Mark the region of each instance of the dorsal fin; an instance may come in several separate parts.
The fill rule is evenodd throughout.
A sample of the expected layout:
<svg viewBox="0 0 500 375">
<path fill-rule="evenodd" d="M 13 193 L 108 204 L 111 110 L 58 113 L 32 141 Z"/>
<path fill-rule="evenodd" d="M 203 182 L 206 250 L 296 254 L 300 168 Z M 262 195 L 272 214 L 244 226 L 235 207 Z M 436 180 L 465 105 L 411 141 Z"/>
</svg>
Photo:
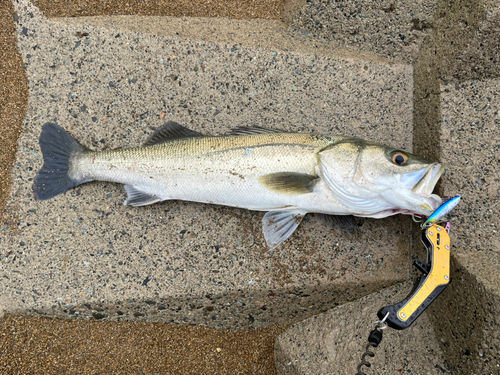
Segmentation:
<svg viewBox="0 0 500 375">
<path fill-rule="evenodd" d="M 231 130 L 227 135 L 232 136 L 248 135 L 255 134 L 281 133 L 287 133 L 286 131 L 277 129 L 271 129 L 263 127 L 257 126 L 253 126 L 255 127 L 238 127 Z"/>
<path fill-rule="evenodd" d="M 203 135 L 197 132 L 187 128 L 173 121 L 168 121 L 167 123 L 155 131 L 148 139 L 144 144 L 144 146 L 149 146 L 158 144 L 166 142 L 177 139 L 185 138 L 198 137 L 203 137 Z"/>
</svg>

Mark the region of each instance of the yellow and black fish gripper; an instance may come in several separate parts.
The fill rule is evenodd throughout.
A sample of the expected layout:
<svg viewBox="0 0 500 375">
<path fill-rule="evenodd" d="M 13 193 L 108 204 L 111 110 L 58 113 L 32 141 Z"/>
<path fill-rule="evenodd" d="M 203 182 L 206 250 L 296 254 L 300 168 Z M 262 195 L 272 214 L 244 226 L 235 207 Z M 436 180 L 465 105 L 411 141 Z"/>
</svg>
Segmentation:
<svg viewBox="0 0 500 375">
<path fill-rule="evenodd" d="M 417 260 L 414 265 L 422 273 L 417 280 L 412 290 L 404 300 L 396 304 L 381 308 L 377 315 L 381 319 L 389 313 L 386 322 L 391 328 L 402 330 L 409 327 L 436 298 L 441 294 L 451 281 L 450 272 L 450 252 L 451 246 L 449 234 L 444 228 L 437 224 L 433 224 L 425 229 L 422 235 L 422 241 L 427 250 L 427 263 Z"/>
</svg>

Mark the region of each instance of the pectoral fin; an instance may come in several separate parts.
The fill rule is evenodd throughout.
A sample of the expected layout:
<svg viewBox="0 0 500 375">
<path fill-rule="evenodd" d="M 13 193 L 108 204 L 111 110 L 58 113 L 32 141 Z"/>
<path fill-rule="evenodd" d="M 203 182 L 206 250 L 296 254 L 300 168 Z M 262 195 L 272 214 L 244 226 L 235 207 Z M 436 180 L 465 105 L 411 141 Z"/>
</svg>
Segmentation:
<svg viewBox="0 0 500 375">
<path fill-rule="evenodd" d="M 278 193 L 290 195 L 295 195 L 306 194 L 312 192 L 314 186 L 319 179 L 319 177 L 312 175 L 303 173 L 283 172 L 275 173 L 262 176 L 258 179 L 259 183 L 267 189 Z"/>
<path fill-rule="evenodd" d="M 306 214 L 307 212 L 295 210 L 293 211 L 273 211 L 267 212 L 263 219 L 263 233 L 270 250 L 272 250 L 292 235 Z"/>
</svg>

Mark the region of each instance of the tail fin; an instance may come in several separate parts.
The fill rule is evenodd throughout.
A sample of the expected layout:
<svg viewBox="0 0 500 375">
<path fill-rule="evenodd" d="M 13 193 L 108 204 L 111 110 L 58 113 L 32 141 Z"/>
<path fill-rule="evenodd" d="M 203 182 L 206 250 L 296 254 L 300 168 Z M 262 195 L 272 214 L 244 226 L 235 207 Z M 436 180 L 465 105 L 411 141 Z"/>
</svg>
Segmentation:
<svg viewBox="0 0 500 375">
<path fill-rule="evenodd" d="M 74 153 L 87 150 L 81 145 L 61 127 L 53 123 L 47 123 L 43 126 L 39 141 L 44 159 L 44 163 L 34 182 L 33 189 L 37 200 L 46 200 L 54 197 L 70 189 L 87 181 L 78 181 L 73 179 L 69 176 L 70 162 L 70 158 Z"/>
</svg>

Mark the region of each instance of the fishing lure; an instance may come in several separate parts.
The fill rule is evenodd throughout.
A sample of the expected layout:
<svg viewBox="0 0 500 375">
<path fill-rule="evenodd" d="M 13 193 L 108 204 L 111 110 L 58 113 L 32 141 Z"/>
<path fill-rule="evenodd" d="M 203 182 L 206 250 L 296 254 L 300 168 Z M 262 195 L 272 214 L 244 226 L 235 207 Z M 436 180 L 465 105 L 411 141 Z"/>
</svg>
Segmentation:
<svg viewBox="0 0 500 375">
<path fill-rule="evenodd" d="M 454 209 L 458 204 L 460 202 L 461 196 L 457 195 L 444 203 L 434 211 L 434 213 L 429 217 L 427 219 L 421 226 L 421 229 L 423 229 L 427 226 L 436 223 L 436 222 L 444 217 Z"/>
</svg>

